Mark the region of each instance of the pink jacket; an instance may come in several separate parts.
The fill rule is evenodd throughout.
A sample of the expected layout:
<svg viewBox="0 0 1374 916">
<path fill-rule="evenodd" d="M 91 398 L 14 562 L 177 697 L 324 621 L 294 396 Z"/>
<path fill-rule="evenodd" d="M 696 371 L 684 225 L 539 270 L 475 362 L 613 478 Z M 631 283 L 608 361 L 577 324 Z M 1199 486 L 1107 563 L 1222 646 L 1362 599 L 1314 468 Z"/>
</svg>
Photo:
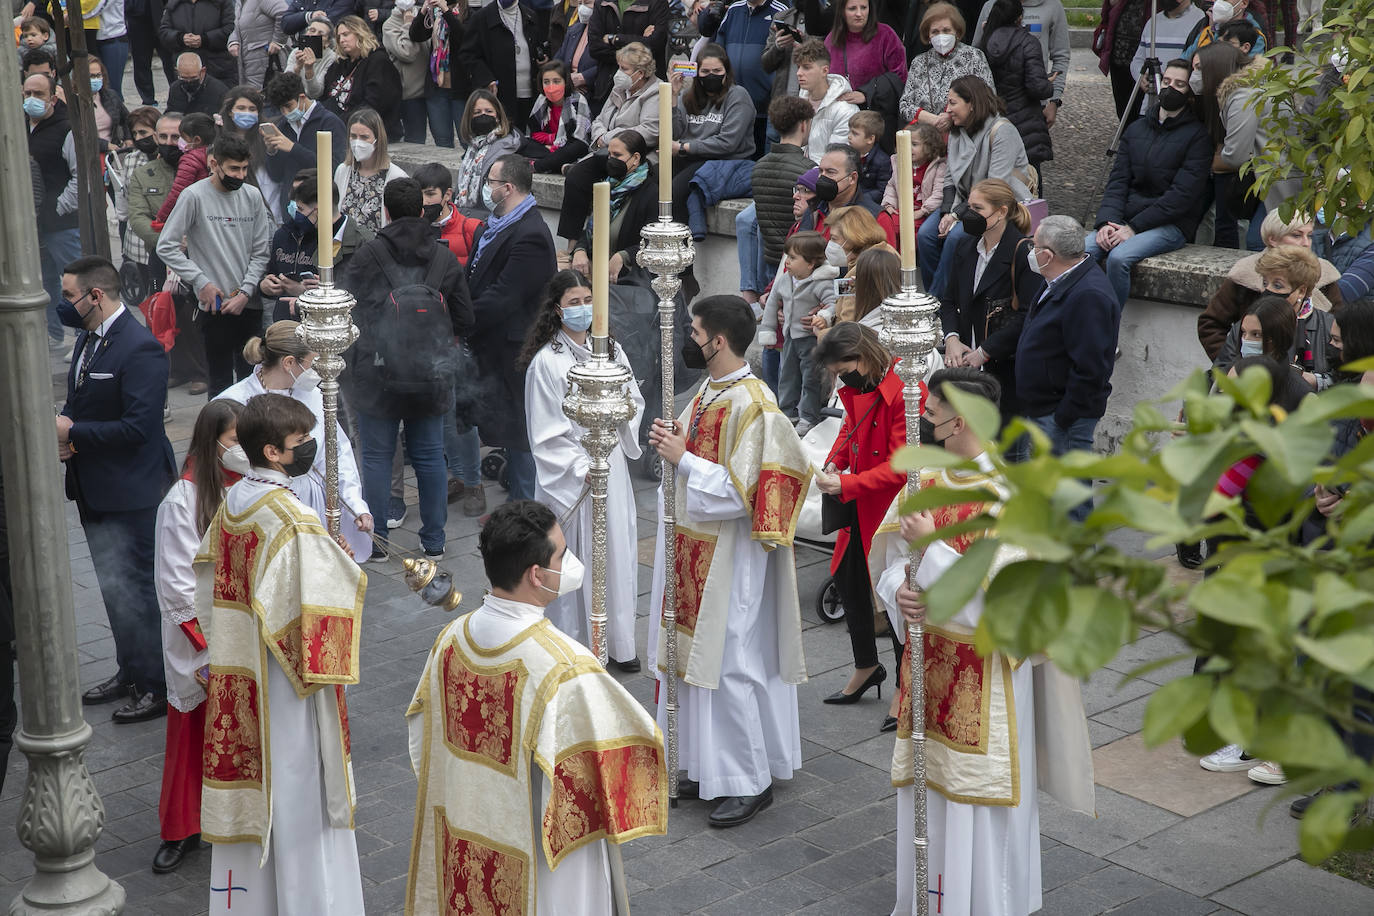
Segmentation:
<svg viewBox="0 0 1374 916">
<path fill-rule="evenodd" d="M 919 221 L 940 210 L 948 168 L 945 158 L 941 157 L 928 165 L 922 178 L 919 188 L 915 188 L 916 206 L 915 219 Z M 887 183 L 882 201 L 882 207 L 898 209 L 897 182 L 895 173 Z"/>
</svg>

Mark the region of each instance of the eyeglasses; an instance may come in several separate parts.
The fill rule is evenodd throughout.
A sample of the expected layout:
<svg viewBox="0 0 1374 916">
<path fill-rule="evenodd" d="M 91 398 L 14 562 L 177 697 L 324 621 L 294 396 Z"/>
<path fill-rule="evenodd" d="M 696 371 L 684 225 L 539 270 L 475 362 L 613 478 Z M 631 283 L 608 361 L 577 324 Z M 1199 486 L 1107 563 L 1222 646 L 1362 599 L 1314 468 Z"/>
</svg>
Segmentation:
<svg viewBox="0 0 1374 916">
<path fill-rule="evenodd" d="M 489 187 L 509 183 L 508 181 L 500 178 L 496 178 L 489 177 L 486 179 L 486 183 Z"/>
</svg>

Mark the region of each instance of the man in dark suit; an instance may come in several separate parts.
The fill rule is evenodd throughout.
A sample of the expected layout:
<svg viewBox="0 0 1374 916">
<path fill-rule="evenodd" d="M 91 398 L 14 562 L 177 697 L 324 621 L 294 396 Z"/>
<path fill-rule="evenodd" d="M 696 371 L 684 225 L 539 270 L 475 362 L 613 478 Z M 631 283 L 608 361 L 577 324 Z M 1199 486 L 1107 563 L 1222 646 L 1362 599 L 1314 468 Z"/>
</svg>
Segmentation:
<svg viewBox="0 0 1374 916">
<path fill-rule="evenodd" d="M 109 679 L 83 694 L 83 703 L 95 705 L 126 697 L 130 701 L 112 713 L 115 723 L 137 722 L 166 714 L 165 685 L 158 604 L 154 584 L 154 550 L 156 511 L 176 472 L 172 448 L 163 430 L 162 413 L 168 378 L 168 360 L 162 347 L 121 303 L 118 271 L 103 257 L 84 257 L 66 265 L 61 282 L 63 299 L 58 312 L 64 323 L 79 330 L 67 381 L 67 401 L 56 421 L 59 456 L 66 464 L 66 494 L 76 502 L 115 642 L 118 670 Z"/>
<path fill-rule="evenodd" d="M 1106 275 L 1085 252 L 1083 229 L 1077 221 L 1067 216 L 1050 216 L 1039 224 L 1028 257 L 1028 266 L 1046 278 L 1045 289 L 1029 309 L 1016 350 L 1016 387 L 1022 413 L 1036 423 L 1049 437 L 1056 455 L 1075 449 L 1091 451 L 1096 424 L 1104 414 L 1111 387 L 1122 307 Z M 1081 519 L 1092 506 L 1087 501 L 1071 513 Z"/>
<path fill-rule="evenodd" d="M 512 153 L 496 159 L 486 178 L 493 205 L 492 215 L 477 234 L 468 268 L 468 281 L 476 324 L 469 343 L 477 361 L 486 409 L 476 420 L 482 439 L 487 445 L 506 449 L 509 475 L 509 501 L 534 498 L 535 468 L 529 445 L 524 407 L 524 373 L 515 364 L 527 332 L 541 306 L 543 290 L 558 268 L 552 236 L 532 197 L 532 171 L 528 160 Z"/>
</svg>

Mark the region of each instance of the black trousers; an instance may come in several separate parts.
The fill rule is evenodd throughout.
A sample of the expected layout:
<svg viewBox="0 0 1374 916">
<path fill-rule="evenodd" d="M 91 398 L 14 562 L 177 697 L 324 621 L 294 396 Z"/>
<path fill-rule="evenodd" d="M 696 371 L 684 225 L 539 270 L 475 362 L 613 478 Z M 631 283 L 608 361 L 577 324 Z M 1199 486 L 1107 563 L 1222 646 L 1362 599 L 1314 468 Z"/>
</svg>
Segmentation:
<svg viewBox="0 0 1374 916">
<path fill-rule="evenodd" d="M 592 206 L 592 188 L 594 184 L 607 178 L 605 166 L 607 155 L 604 150 L 573 165 L 565 175 L 564 194 L 557 231 L 560 237 L 571 240 L 577 240 L 583 235 Z"/>
<path fill-rule="evenodd" d="M 850 529 L 850 539 L 833 577 L 843 605 L 856 669 L 869 668 L 879 664 L 879 655 L 876 644 L 872 585 L 859 531 L 856 526 Z M 897 662 L 896 666 L 900 678 L 901 644 L 889 627 L 889 635 Z"/>
<path fill-rule="evenodd" d="M 202 338 L 202 326 L 197 317 L 199 308 L 194 294 L 179 292 L 174 295 L 175 311 L 178 334 L 169 355 L 170 377 L 179 381 L 200 382 L 208 381 L 204 342 Z M 158 261 L 160 277 L 165 278 L 165 270 Z"/>
<path fill-rule="evenodd" d="M 248 376 L 252 369 L 241 352 L 248 341 L 261 333 L 262 309 L 246 308 L 237 315 L 199 311 L 196 318 L 203 336 L 208 387 L 207 400 L 212 400 L 235 382 Z"/>
<path fill-rule="evenodd" d="M 672 207 L 673 219 L 682 224 L 687 225 L 689 215 L 687 207 L 687 201 L 691 188 L 690 182 L 700 168 L 705 164 L 707 160 L 687 160 L 675 159 L 672 183 L 672 192 L 673 202 Z"/>
<path fill-rule="evenodd" d="M 1132 76 L 1129 67 L 1113 63 L 1109 65 L 1109 75 L 1118 119 L 1123 115 L 1130 101 L 1136 82 Z M 1131 113 L 1127 123 L 1133 121 L 1140 116 L 1142 94 L 1137 99 L 1136 107 Z"/>
<path fill-rule="evenodd" d="M 120 681 L 134 687 L 141 693 L 151 691 L 162 697 L 166 691 L 158 602 L 155 588 L 154 567 L 156 507 L 122 512 L 95 512 L 78 496 L 77 505 L 113 636 Z"/>
<path fill-rule="evenodd" d="M 159 20 L 146 16 L 129 16 L 126 23 L 133 69 L 133 76 L 136 89 L 144 105 L 156 105 L 156 97 L 152 66 L 154 54 L 160 59 L 164 74 L 169 85 L 177 80 L 174 56 L 162 48 L 158 40 Z"/>
</svg>

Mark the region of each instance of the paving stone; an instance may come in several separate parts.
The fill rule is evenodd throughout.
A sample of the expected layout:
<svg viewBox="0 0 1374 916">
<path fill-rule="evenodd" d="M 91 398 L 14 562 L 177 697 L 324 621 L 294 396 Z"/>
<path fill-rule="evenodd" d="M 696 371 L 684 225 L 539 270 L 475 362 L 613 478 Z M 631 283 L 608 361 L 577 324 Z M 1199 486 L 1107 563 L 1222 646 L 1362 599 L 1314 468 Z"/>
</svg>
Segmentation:
<svg viewBox="0 0 1374 916">
<path fill-rule="evenodd" d="M 1272 912 L 1326 914 L 1333 916 L 1340 914 L 1374 914 L 1374 889 L 1293 859 L 1211 895 L 1213 900 L 1244 913 Z"/>
<path fill-rule="evenodd" d="M 833 856 L 802 869 L 801 876 L 837 892 L 847 890 L 869 879 L 887 873 L 895 859 L 895 850 L 892 841 L 884 839 L 873 841 L 861 847 Z"/>
<path fill-rule="evenodd" d="M 788 875 L 806 866 L 828 857 L 828 851 L 799 839 L 788 837 L 741 854 L 734 856 L 706 870 L 710 876 L 742 889 L 755 888 L 783 875 Z"/>
<path fill-rule="evenodd" d="M 657 889 L 638 896 L 631 901 L 631 908 L 635 916 L 678 916 L 692 912 L 734 894 L 736 889 L 703 873 L 695 873 L 684 876 Z"/>
<path fill-rule="evenodd" d="M 1168 887 L 1147 896 L 1139 898 L 1110 911 L 1113 916 L 1203 916 L 1212 912 L 1216 905 L 1211 901 L 1197 897 L 1172 887 Z M 1282 912 L 1274 909 L 1267 912 Z"/>
<path fill-rule="evenodd" d="M 1092 675 L 1083 683 L 1083 699 L 1085 710 L 1088 716 L 1093 717 L 1100 713 L 1153 691 L 1155 685 L 1139 679 L 1128 679 L 1123 681 L 1122 673 L 1103 668 Z"/>
<path fill-rule="evenodd" d="M 1244 773 L 1215 773 L 1202 769 L 1195 758 L 1183 748 L 1181 742 L 1173 741 L 1153 749 L 1145 749 L 1140 734 L 1133 734 L 1093 751 L 1094 776 L 1097 783 L 1185 817 L 1194 815 L 1257 789 Z"/>
<path fill-rule="evenodd" d="M 695 834 L 675 843 L 667 844 L 663 838 L 646 838 L 641 847 L 647 851 L 639 855 L 629 855 L 629 849 L 623 850 L 627 876 L 635 877 L 651 888 L 662 887 L 686 875 L 703 872 L 718 863 L 738 855 L 740 850 L 731 844 L 720 842 L 711 834 Z M 733 884 L 736 889 L 745 885 Z"/>
<path fill-rule="evenodd" d="M 783 916 L 794 913 L 829 896 L 831 891 L 821 885 L 795 875 L 789 875 L 784 878 L 779 878 L 751 890 L 719 901 L 698 911 L 706 916 Z M 638 913 L 637 900 L 632 900 L 632 908 Z"/>
<path fill-rule="evenodd" d="M 1142 840 L 1108 855 L 1108 860 L 1192 894 L 1205 896 L 1244 879 L 1293 856 L 1297 851 L 1296 822 L 1272 809 L 1261 823 L 1260 818 L 1272 796 L 1265 792 L 1254 792 L 1193 817 L 1181 821 Z"/>
<path fill-rule="evenodd" d="M 1092 717 L 1091 722 L 1104 724 L 1117 730 L 1123 734 L 1129 734 L 1142 731 L 1146 706 L 1149 700 L 1149 696 L 1143 696 L 1104 711 Z"/>
<path fill-rule="evenodd" d="M 1107 910 L 1107 904 L 1099 897 L 1075 882 L 1043 892 L 1041 913 L 1056 916 L 1098 916 Z"/>
<path fill-rule="evenodd" d="M 1091 747 L 1096 748 L 1109 744 L 1123 737 L 1128 733 L 1094 719 L 1088 719 L 1088 728 Z"/>
<path fill-rule="evenodd" d="M 1074 881 L 1083 876 L 1105 867 L 1108 863 L 1102 859 L 1066 845 L 1060 845 L 1041 854 L 1042 886 L 1043 890 L 1049 890 Z"/>
<path fill-rule="evenodd" d="M 1114 907 L 1163 890 L 1166 886 L 1153 879 L 1116 865 L 1109 864 L 1074 881 L 1070 886 L 1077 887 L 1089 892 L 1109 906 Z"/>
<path fill-rule="evenodd" d="M 1043 792 L 1039 794 L 1040 810 L 1040 826 L 1042 834 L 1094 855 L 1105 855 L 1178 822 L 1180 816 L 1099 785 L 1095 790 L 1096 818 L 1068 809 Z"/>
</svg>

